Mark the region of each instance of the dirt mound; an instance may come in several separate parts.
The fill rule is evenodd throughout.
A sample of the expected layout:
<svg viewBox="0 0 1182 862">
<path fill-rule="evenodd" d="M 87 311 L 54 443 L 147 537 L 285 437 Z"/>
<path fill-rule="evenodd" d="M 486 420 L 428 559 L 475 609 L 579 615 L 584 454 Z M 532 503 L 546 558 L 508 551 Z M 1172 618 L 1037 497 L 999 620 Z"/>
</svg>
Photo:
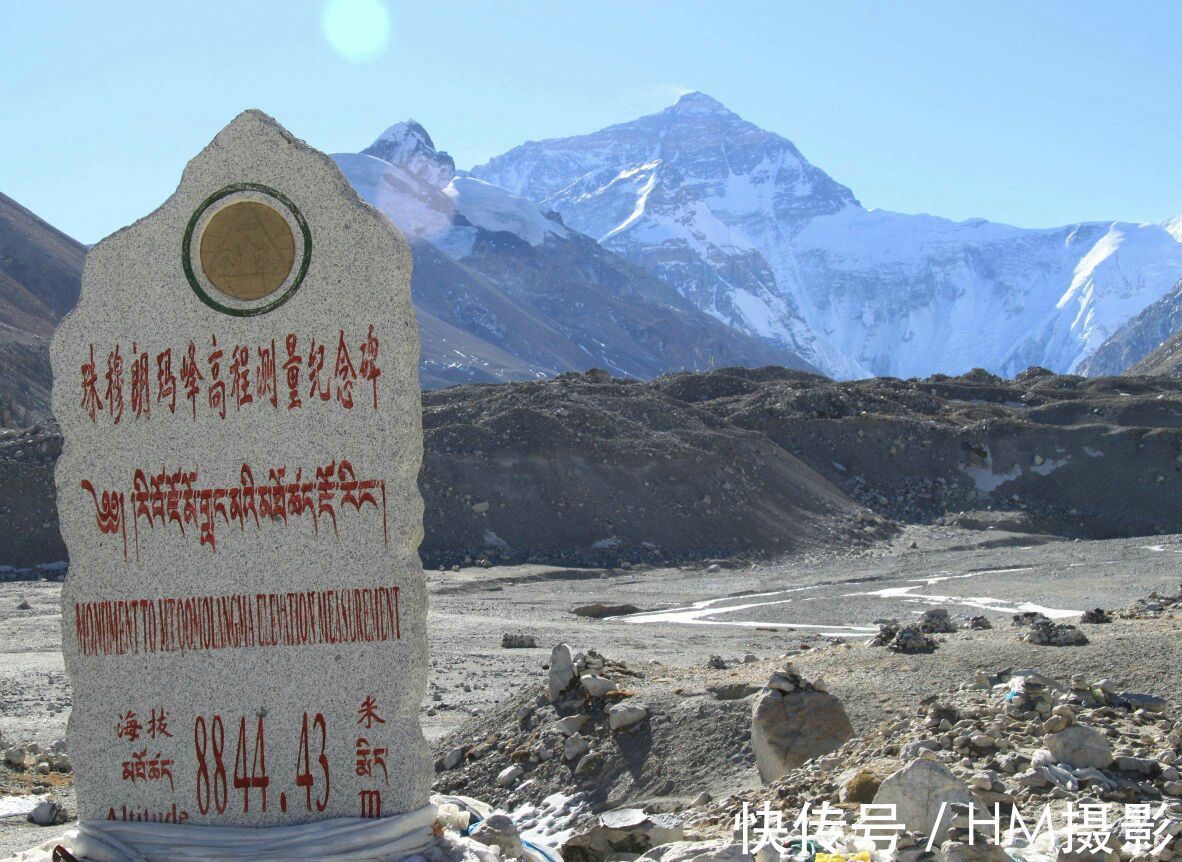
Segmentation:
<svg viewBox="0 0 1182 862">
<path fill-rule="evenodd" d="M 426 537 L 420 552 L 428 565 L 452 564 L 484 554 L 496 559 L 583 563 L 772 554 L 848 540 L 863 531 L 858 506 L 811 468 L 773 442 L 649 384 L 591 374 L 567 374 L 543 383 L 458 387 L 424 394 L 425 463 L 421 483 L 426 501 Z"/>
<path fill-rule="evenodd" d="M 61 449 L 62 437 L 54 425 L 43 425 L 21 431 L 0 429 L 0 521 L 3 525 L 3 538 L 0 542 L 0 580 L 31 576 L 37 564 L 52 564 L 66 559 L 66 553 L 57 526 L 57 511 L 53 480 L 53 469 Z M 29 571 L 18 571 L 29 566 Z"/>
<path fill-rule="evenodd" d="M 905 522 L 946 523 L 976 509 L 1014 512 L 1013 524 L 1026 531 L 1095 538 L 1172 532 L 1182 529 L 1182 510 L 1172 501 L 1182 468 L 1182 382 L 1158 378 L 1084 378 L 1031 369 L 1009 382 L 984 372 L 907 381 L 890 378 L 834 382 L 802 375 L 768 376 L 738 368 L 712 372 L 711 391 L 725 393 L 711 398 L 700 384 L 687 385 L 687 375 L 668 376 L 650 384 L 675 397 L 692 390 L 694 404 L 738 426 L 761 432 L 858 500 L 884 516 Z"/>
<path fill-rule="evenodd" d="M 946 524 L 1093 539 L 1182 531 L 1176 488 L 1182 476 L 1182 381 L 1156 377 L 1084 378 L 1031 369 L 1008 382 L 985 372 L 911 380 L 887 378 L 842 382 L 784 368 L 727 368 L 705 373 L 681 373 L 646 382 L 612 378 L 607 372 L 570 373 L 541 382 L 462 386 L 424 393 L 425 462 L 420 481 L 426 503 L 423 560 L 431 567 L 480 562 L 539 562 L 592 565 L 774 555 L 816 547 L 846 545 L 890 532 L 890 522 Z M 0 506 L 15 512 L 52 488 L 52 458 L 0 438 L 0 454 L 10 475 L 0 476 Z M 0 565 L 28 565 L 64 558 L 52 507 L 29 512 L 0 555 Z M 55 431 L 35 431 L 49 441 Z"/>
<path fill-rule="evenodd" d="M 592 651 L 574 656 L 575 670 L 593 682 L 575 682 L 553 703 L 544 684 L 523 690 L 436 743 L 436 792 L 473 796 L 503 809 L 539 803 L 552 794 L 580 795 L 595 811 L 656 798 L 686 802 L 708 787 L 711 793 L 732 792 L 757 781 L 751 743 L 752 694 L 759 689 L 733 690 L 729 671 L 673 669 L 654 664 L 642 669 L 605 658 Z"/>
</svg>

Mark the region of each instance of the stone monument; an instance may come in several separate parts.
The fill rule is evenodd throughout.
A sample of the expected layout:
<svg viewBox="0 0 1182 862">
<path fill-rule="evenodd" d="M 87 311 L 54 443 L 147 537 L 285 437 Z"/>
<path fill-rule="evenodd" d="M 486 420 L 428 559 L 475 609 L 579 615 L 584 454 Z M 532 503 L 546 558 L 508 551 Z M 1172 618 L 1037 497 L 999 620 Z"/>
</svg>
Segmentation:
<svg viewBox="0 0 1182 862">
<path fill-rule="evenodd" d="M 332 161 L 256 110 L 237 116 L 187 167 L 177 190 L 157 211 L 97 244 L 87 256 L 80 300 L 53 340 L 54 410 L 65 440 L 55 474 L 61 526 L 71 566 L 63 592 L 63 651 L 75 698 L 67 736 L 76 774 L 79 822 L 142 822 L 196 826 L 272 827 L 343 818 L 380 818 L 428 811 L 429 757 L 417 716 L 426 681 L 426 588 L 417 549 L 422 537 L 422 501 L 416 484 L 422 453 L 417 329 L 411 302 L 409 247 L 384 216 L 361 201 Z"/>
</svg>

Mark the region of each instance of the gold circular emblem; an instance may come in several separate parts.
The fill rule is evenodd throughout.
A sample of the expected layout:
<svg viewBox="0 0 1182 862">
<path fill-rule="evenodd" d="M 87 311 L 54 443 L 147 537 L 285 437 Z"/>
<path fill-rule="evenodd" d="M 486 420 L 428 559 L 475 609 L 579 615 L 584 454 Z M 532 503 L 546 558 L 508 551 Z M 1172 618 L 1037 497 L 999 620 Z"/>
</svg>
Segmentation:
<svg viewBox="0 0 1182 862">
<path fill-rule="evenodd" d="M 214 214 L 201 234 L 199 255 L 202 271 L 211 284 L 226 295 L 245 301 L 259 299 L 272 293 L 286 281 L 295 264 L 295 242 L 290 228 L 284 217 L 268 205 L 253 201 L 241 201 L 229 205 Z"/>
</svg>

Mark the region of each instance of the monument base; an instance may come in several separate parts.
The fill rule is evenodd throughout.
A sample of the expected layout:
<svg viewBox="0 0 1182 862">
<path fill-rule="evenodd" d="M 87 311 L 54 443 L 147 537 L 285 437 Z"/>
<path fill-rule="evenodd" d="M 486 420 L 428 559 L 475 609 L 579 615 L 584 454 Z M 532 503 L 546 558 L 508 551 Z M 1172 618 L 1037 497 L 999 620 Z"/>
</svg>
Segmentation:
<svg viewBox="0 0 1182 862">
<path fill-rule="evenodd" d="M 100 820 L 80 822 L 76 828 L 32 850 L 21 853 L 4 862 L 50 862 L 54 846 L 63 846 L 82 862 L 230 862 L 234 860 L 258 860 L 262 862 L 394 862 L 427 850 L 434 837 L 436 806 L 432 804 L 396 817 L 374 819 L 342 818 L 289 826 L 254 828 L 180 825 L 145 822 Z"/>
</svg>

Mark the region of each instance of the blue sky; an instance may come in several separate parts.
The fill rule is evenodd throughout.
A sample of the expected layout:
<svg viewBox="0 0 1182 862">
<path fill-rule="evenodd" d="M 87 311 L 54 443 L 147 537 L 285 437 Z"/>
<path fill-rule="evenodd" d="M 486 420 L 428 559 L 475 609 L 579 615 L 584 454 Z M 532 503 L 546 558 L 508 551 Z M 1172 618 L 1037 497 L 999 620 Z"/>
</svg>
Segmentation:
<svg viewBox="0 0 1182 862">
<path fill-rule="evenodd" d="M 852 189 L 865 205 L 955 218 L 983 217 L 1032 227 L 1086 220 L 1159 221 L 1182 212 L 1182 4 L 1174 2 L 833 2 L 551 2 L 388 2 L 388 39 L 380 46 L 381 22 L 334 16 L 329 43 L 323 0 L 151 2 L 6 2 L 0 14 L 0 189 L 74 236 L 90 243 L 155 208 L 174 188 L 184 163 L 242 108 L 261 107 L 309 142 L 325 151 L 359 150 L 392 122 L 413 116 L 465 168 L 526 140 L 582 133 L 661 109 L 689 89 L 706 91 L 742 116 L 793 140 L 807 158 Z M 383 0 L 335 0 L 364 7 Z"/>
</svg>

